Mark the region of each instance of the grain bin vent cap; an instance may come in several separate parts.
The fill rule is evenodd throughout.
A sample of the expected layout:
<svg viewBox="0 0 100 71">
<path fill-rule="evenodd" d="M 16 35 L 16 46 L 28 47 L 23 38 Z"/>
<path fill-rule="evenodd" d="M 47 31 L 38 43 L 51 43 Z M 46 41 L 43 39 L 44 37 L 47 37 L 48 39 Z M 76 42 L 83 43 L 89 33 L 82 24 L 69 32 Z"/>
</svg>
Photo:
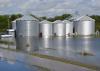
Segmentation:
<svg viewBox="0 0 100 71">
<path fill-rule="evenodd" d="M 28 15 L 24 15 L 22 18 L 16 19 L 19 20 L 32 20 L 37 21 L 39 20 L 34 17 Z"/>
<path fill-rule="evenodd" d="M 78 18 L 74 21 L 96 21 L 88 16 L 82 16 Z"/>
</svg>

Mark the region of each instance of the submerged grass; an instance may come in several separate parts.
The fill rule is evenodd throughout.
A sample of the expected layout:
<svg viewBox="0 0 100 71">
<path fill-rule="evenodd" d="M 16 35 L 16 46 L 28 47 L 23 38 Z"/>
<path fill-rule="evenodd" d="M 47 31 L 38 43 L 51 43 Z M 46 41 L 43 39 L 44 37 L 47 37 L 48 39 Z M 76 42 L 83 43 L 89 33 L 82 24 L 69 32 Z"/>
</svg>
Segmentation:
<svg viewBox="0 0 100 71">
<path fill-rule="evenodd" d="M 100 67 L 99 67 L 92 65 L 86 64 L 72 60 L 74 61 L 71 60 L 68 60 L 63 58 L 51 56 L 40 54 L 36 53 L 32 53 L 33 56 L 38 56 L 36 57 L 44 58 L 57 61 L 63 62 L 69 64 L 67 63 L 79 66 L 88 68 L 93 70 L 100 71 Z"/>
<path fill-rule="evenodd" d="M 30 55 L 38 57 L 52 60 L 57 61 L 59 61 L 67 64 L 71 64 L 83 67 L 91 69 L 96 71 L 100 71 L 100 67 L 88 64 L 85 64 L 77 61 L 65 59 L 63 58 L 52 56 L 41 54 L 34 52 L 35 53 L 31 53 Z M 13 49 L 7 48 L 1 48 L 4 49 L 12 51 L 20 52 L 21 51 Z M 43 71 L 51 71 L 49 69 L 42 67 L 42 68 L 46 69 Z M 40 67 L 42 66 L 37 66 Z"/>
<path fill-rule="evenodd" d="M 34 65 L 29 65 L 32 66 L 36 67 L 40 69 L 40 71 L 52 71 L 50 69 L 40 66 L 36 65 L 32 64 Z M 0 48 L 1 49 L 3 49 L 12 51 L 17 52 L 21 52 L 19 51 L 14 49 L 6 48 Z M 11 60 L 10 58 L 9 60 Z M 20 62 L 19 60 L 18 62 Z M 13 61 L 13 60 L 12 59 L 12 61 Z M 21 61 L 21 63 L 22 63 L 22 62 Z"/>
<path fill-rule="evenodd" d="M 5 40 L 0 40 L 0 43 L 3 44 L 7 45 L 8 44 L 13 45 L 14 43 L 15 42 L 4 41 Z"/>
<path fill-rule="evenodd" d="M 42 70 L 40 71 L 52 71 L 50 69 L 39 66 L 35 65 L 31 65 L 38 68 Z"/>
</svg>

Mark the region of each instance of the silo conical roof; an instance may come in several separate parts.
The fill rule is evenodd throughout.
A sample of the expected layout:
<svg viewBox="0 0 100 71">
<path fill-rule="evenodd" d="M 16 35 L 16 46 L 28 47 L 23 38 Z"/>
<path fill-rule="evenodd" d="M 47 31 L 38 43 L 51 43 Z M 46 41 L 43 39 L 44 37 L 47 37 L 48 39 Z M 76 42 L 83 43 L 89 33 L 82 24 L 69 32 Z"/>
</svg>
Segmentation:
<svg viewBox="0 0 100 71">
<path fill-rule="evenodd" d="M 71 21 L 67 20 L 63 20 L 63 23 L 73 23 Z"/>
<path fill-rule="evenodd" d="M 78 18 L 74 21 L 80 21 L 78 20 L 83 21 L 95 21 L 95 20 L 88 16 L 82 16 Z"/>
<path fill-rule="evenodd" d="M 62 22 L 61 20 L 57 20 L 52 23 L 57 23 L 55 24 L 59 23 L 63 23 Z"/>
<path fill-rule="evenodd" d="M 39 20 L 34 17 L 28 15 L 24 15 L 24 16 L 16 20 L 34 20 L 38 21 Z"/>
<path fill-rule="evenodd" d="M 50 23 L 52 22 L 45 20 L 44 20 L 39 23 L 43 23 L 44 25 L 44 23 L 48 24 L 52 24 Z"/>
</svg>

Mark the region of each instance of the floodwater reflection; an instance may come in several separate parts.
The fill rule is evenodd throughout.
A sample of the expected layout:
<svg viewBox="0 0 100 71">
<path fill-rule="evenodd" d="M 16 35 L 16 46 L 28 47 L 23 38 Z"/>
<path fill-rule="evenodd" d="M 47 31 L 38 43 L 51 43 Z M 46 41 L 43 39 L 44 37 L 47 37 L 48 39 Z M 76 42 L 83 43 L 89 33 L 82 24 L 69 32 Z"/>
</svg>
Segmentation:
<svg viewBox="0 0 100 71">
<path fill-rule="evenodd" d="M 16 38 L 16 45 L 17 49 L 27 52 L 37 51 L 39 46 L 39 42 L 38 44 L 39 40 L 39 38 L 35 37 L 20 37 Z"/>
<path fill-rule="evenodd" d="M 42 54 L 54 56 L 56 56 L 72 60 L 79 61 L 85 63 L 92 64 L 100 66 L 100 55 L 99 57 L 100 53 L 100 47 L 99 49 L 100 44 L 99 41 L 100 43 L 100 38 L 87 37 L 85 38 L 77 37 L 79 38 L 66 38 L 62 37 L 46 38 L 38 38 L 34 37 L 36 38 L 30 37 L 20 37 L 22 38 L 18 38 L 16 41 L 17 45 L 17 48 L 23 51 L 32 52 L 36 52 Z M 82 52 L 90 53 L 90 54 L 85 56 L 80 54 L 80 53 L 84 53 Z M 91 54 L 93 55 L 90 55 Z"/>
</svg>

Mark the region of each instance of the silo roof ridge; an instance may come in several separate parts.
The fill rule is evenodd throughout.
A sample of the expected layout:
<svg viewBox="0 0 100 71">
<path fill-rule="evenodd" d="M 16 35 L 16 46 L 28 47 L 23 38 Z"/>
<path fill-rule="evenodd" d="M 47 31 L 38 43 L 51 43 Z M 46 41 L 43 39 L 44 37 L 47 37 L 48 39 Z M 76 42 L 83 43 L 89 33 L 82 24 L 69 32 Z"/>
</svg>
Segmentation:
<svg viewBox="0 0 100 71">
<path fill-rule="evenodd" d="M 24 15 L 24 16 L 18 19 L 15 20 L 34 20 L 38 21 L 39 20 L 34 17 L 28 15 Z"/>
<path fill-rule="evenodd" d="M 57 20 L 52 23 L 62 23 L 62 21 L 61 20 Z"/>
<path fill-rule="evenodd" d="M 48 23 L 48 24 L 52 22 L 45 20 L 44 20 L 39 23 Z"/>
<path fill-rule="evenodd" d="M 71 21 L 67 20 L 63 20 L 64 23 L 73 23 Z"/>
<path fill-rule="evenodd" d="M 88 20 L 91 21 L 95 21 L 95 20 L 88 16 L 81 16 L 75 20 L 77 21 L 81 20 L 84 21 Z"/>
</svg>

